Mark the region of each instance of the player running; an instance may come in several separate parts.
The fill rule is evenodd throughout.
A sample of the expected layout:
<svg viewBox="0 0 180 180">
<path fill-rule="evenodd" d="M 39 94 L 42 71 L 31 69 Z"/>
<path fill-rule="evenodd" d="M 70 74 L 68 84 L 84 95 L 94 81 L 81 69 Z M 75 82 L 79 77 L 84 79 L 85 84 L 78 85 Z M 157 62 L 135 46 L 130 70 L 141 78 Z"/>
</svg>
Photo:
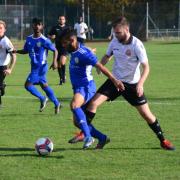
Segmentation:
<svg viewBox="0 0 180 180">
<path fill-rule="evenodd" d="M 16 55 L 13 53 L 14 49 L 14 48 L 11 42 L 7 36 L 5 36 L 6 28 L 6 24 L 5 22 L 0 20 L 0 108 L 2 104 L 1 99 L 1 95 L 2 97 L 5 93 L 5 85 L 4 80 L 6 76 L 6 75 L 10 75 L 15 65 L 16 61 Z"/>
<path fill-rule="evenodd" d="M 106 80 L 98 90 L 94 96 L 89 103 L 86 110 L 86 116 L 89 121 L 95 117 L 97 109 L 100 106 L 106 101 L 109 100 L 113 101 L 118 97 L 122 95 L 128 103 L 135 107 L 141 116 L 147 123 L 156 135 L 160 142 L 161 147 L 166 150 L 175 150 L 175 148 L 171 142 L 165 138 L 162 130 L 157 118 L 151 111 L 148 104 L 147 100 L 145 96 L 143 87 L 149 73 L 149 65 L 147 56 L 146 51 L 142 42 L 137 38 L 130 33 L 129 28 L 129 24 L 128 20 L 124 17 L 119 17 L 113 24 L 113 30 L 115 34 L 116 38 L 114 37 L 110 43 L 106 53 L 103 57 L 101 61 L 103 65 L 107 64 L 114 55 L 114 61 L 113 68 L 112 72 L 115 77 L 123 83 L 125 90 L 123 91 L 117 91 L 116 87 L 110 79 Z M 70 143 L 75 143 L 80 141 L 83 136 L 82 132 L 70 140 Z M 99 148 L 102 149 L 106 143 L 106 141 L 99 144 Z M 139 70 L 141 66 L 141 71 Z"/>
<path fill-rule="evenodd" d="M 51 40 L 55 40 L 56 49 L 58 50 L 58 55 L 57 59 L 58 63 L 58 69 L 59 79 L 60 77 L 59 85 L 61 85 L 66 82 L 66 62 L 68 54 L 62 46 L 61 41 L 60 43 L 60 38 L 58 37 L 60 37 L 64 30 L 68 29 L 69 27 L 70 26 L 66 25 L 66 17 L 64 15 L 60 15 L 58 19 L 58 24 L 55 26 L 53 26 L 49 33 L 49 36 Z"/>
<path fill-rule="evenodd" d="M 40 107 L 39 111 L 42 112 L 46 106 L 48 99 L 48 98 L 54 103 L 55 107 L 55 114 L 58 114 L 60 110 L 60 103 L 56 97 L 52 89 L 48 86 L 46 76 L 48 69 L 47 60 L 48 50 L 51 50 L 53 53 L 53 62 L 50 68 L 54 69 L 53 70 L 57 68 L 57 51 L 55 47 L 48 38 L 47 38 L 41 33 L 43 29 L 43 27 L 42 20 L 38 19 L 39 18 L 34 18 L 32 21 L 33 34 L 27 37 L 25 42 L 24 49 L 15 51 L 20 54 L 26 54 L 28 53 L 31 60 L 31 71 L 26 80 L 25 85 L 26 90 L 30 92 L 33 95 L 37 97 L 40 101 Z M 36 85 L 37 84 L 41 86 L 41 87 L 48 97 L 44 96 L 38 91 L 34 85 Z"/>
<path fill-rule="evenodd" d="M 85 149 L 92 145 L 94 141 L 93 137 L 98 139 L 99 141 L 100 142 L 109 141 L 109 138 L 104 134 L 97 130 L 92 124 L 87 121 L 86 116 L 84 110 L 86 106 L 89 101 L 94 95 L 96 91 L 96 88 L 91 71 L 92 71 L 92 67 L 94 66 L 100 69 L 108 78 L 112 80 L 113 83 L 118 90 L 123 90 L 124 88 L 123 84 L 119 81 L 115 79 L 108 69 L 98 62 L 97 57 L 93 54 L 94 53 L 85 46 L 79 42 L 77 40 L 77 36 L 75 31 L 73 30 L 68 30 L 62 34 L 61 41 L 63 45 L 71 55 L 70 63 L 69 67 L 70 77 L 74 94 L 70 105 L 77 125 L 83 132 L 85 137 L 84 142 L 83 149 Z"/>
<path fill-rule="evenodd" d="M 106 80 L 102 86 L 99 89 L 89 104 L 87 108 L 87 119 L 89 114 L 90 114 L 89 118 L 94 118 L 96 113 L 97 108 L 106 101 L 109 100 L 113 101 L 118 97 L 122 95 L 129 104 L 136 108 L 138 112 L 141 116 L 147 123 L 156 135 L 160 142 L 161 147 L 166 150 L 175 150 L 175 148 L 171 142 L 165 138 L 163 132 L 156 116 L 152 113 L 149 107 L 148 102 L 145 96 L 143 87 L 149 73 L 149 65 L 147 56 L 146 51 L 142 42 L 137 38 L 130 33 L 129 27 L 130 25 L 128 21 L 125 17 L 119 17 L 113 24 L 113 28 L 116 38 L 113 38 L 109 45 L 106 53 L 100 62 L 104 65 L 109 62 L 112 56 L 114 56 L 114 61 L 112 73 L 117 79 L 123 82 L 125 90 L 121 92 L 117 91 L 113 83 L 110 79 Z"/>
</svg>

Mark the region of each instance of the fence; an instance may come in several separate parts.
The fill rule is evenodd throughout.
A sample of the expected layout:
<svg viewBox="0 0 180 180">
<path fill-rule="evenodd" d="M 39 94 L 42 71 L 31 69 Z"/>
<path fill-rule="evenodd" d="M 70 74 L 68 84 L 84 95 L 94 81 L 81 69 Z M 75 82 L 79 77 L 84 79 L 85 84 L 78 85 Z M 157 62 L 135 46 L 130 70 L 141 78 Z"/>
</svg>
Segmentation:
<svg viewBox="0 0 180 180">
<path fill-rule="evenodd" d="M 32 32 L 30 23 L 33 16 L 38 16 L 42 17 L 44 15 L 38 11 L 38 7 L 33 6 L 15 5 L 9 5 L 5 6 L 1 5 L 0 8 L 0 19 L 5 21 L 7 25 L 7 30 L 6 34 L 11 38 L 20 39 L 22 40 L 23 39 L 29 34 Z"/>
<path fill-rule="evenodd" d="M 176 29 L 149 29 L 148 35 L 149 33 L 149 39 L 154 39 L 169 40 L 180 40 L 180 30 Z"/>
<path fill-rule="evenodd" d="M 78 16 L 81 15 L 81 4 L 71 5 L 66 4 L 62 0 L 56 1 L 56 4 L 50 1 L 41 0 L 35 2 L 37 3 L 30 5 L 0 5 L 0 18 L 6 22 L 8 27 L 7 31 L 7 35 L 11 38 L 20 39 L 24 39 L 28 35 L 32 33 L 31 26 L 30 28 L 31 19 L 34 17 L 39 17 L 43 19 L 45 25 L 45 29 L 44 33 L 47 34 L 51 27 L 57 23 L 58 15 L 61 14 L 65 14 L 67 18 L 67 23 L 73 27 L 74 23 L 75 23 Z M 111 29 L 111 23 L 114 18 L 122 14 L 124 14 L 130 20 L 131 26 L 131 32 L 136 36 L 142 39 L 146 39 L 146 2 L 141 3 L 136 3 L 132 5 L 125 6 L 121 9 L 117 9 L 115 2 L 113 5 L 114 7 L 114 11 L 106 11 L 100 6 L 95 10 L 90 7 L 85 6 L 85 22 L 89 24 L 93 28 L 94 32 L 94 38 L 99 39 L 103 39 L 107 38 L 110 33 Z M 149 23 L 149 38 L 154 38 L 171 37 L 179 39 L 180 18 L 179 11 L 179 0 L 171 0 L 171 3 L 167 3 L 163 1 L 154 0 L 149 2 L 149 13 L 151 20 Z"/>
</svg>

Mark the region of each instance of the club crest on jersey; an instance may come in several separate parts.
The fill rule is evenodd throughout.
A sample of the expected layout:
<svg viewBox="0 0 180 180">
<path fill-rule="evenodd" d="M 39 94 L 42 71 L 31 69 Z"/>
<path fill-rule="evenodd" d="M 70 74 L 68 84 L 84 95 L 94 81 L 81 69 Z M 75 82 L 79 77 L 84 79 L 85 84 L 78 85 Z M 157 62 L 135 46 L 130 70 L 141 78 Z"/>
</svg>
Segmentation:
<svg viewBox="0 0 180 180">
<path fill-rule="evenodd" d="M 41 47 L 41 42 L 37 42 L 37 47 Z"/>
<path fill-rule="evenodd" d="M 76 56 L 74 60 L 77 65 L 79 62 L 78 56 L 77 58 Z"/>
<path fill-rule="evenodd" d="M 127 56 L 131 56 L 131 50 L 129 49 L 127 49 L 125 53 Z"/>
</svg>

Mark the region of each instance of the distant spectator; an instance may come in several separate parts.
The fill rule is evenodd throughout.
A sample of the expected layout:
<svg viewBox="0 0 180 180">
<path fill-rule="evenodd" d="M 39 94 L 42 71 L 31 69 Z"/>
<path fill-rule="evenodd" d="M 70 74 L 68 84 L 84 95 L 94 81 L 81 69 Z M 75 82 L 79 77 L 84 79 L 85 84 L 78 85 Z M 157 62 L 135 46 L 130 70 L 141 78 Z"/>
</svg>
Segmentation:
<svg viewBox="0 0 180 180">
<path fill-rule="evenodd" d="M 83 17 L 79 17 L 78 20 L 78 21 L 74 26 L 75 31 L 76 29 L 77 35 L 77 39 L 80 43 L 84 43 L 86 39 L 86 34 L 88 31 L 88 27 L 86 23 L 84 22 L 83 21 Z"/>
<path fill-rule="evenodd" d="M 108 40 L 112 40 L 115 36 L 115 34 L 113 28 L 111 28 L 111 31 L 109 37 L 108 35 Z"/>
</svg>

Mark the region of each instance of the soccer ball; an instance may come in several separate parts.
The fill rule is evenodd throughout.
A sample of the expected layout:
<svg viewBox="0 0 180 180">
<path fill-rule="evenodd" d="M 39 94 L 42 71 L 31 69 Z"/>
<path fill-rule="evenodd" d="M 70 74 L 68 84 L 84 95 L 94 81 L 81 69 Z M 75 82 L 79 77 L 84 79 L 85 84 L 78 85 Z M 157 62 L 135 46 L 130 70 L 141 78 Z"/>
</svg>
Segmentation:
<svg viewBox="0 0 180 180">
<path fill-rule="evenodd" d="M 36 141 L 35 145 L 35 149 L 38 155 L 40 155 L 45 156 L 50 154 L 53 150 L 53 143 L 50 139 L 46 137 L 47 138 L 40 138 Z"/>
</svg>

